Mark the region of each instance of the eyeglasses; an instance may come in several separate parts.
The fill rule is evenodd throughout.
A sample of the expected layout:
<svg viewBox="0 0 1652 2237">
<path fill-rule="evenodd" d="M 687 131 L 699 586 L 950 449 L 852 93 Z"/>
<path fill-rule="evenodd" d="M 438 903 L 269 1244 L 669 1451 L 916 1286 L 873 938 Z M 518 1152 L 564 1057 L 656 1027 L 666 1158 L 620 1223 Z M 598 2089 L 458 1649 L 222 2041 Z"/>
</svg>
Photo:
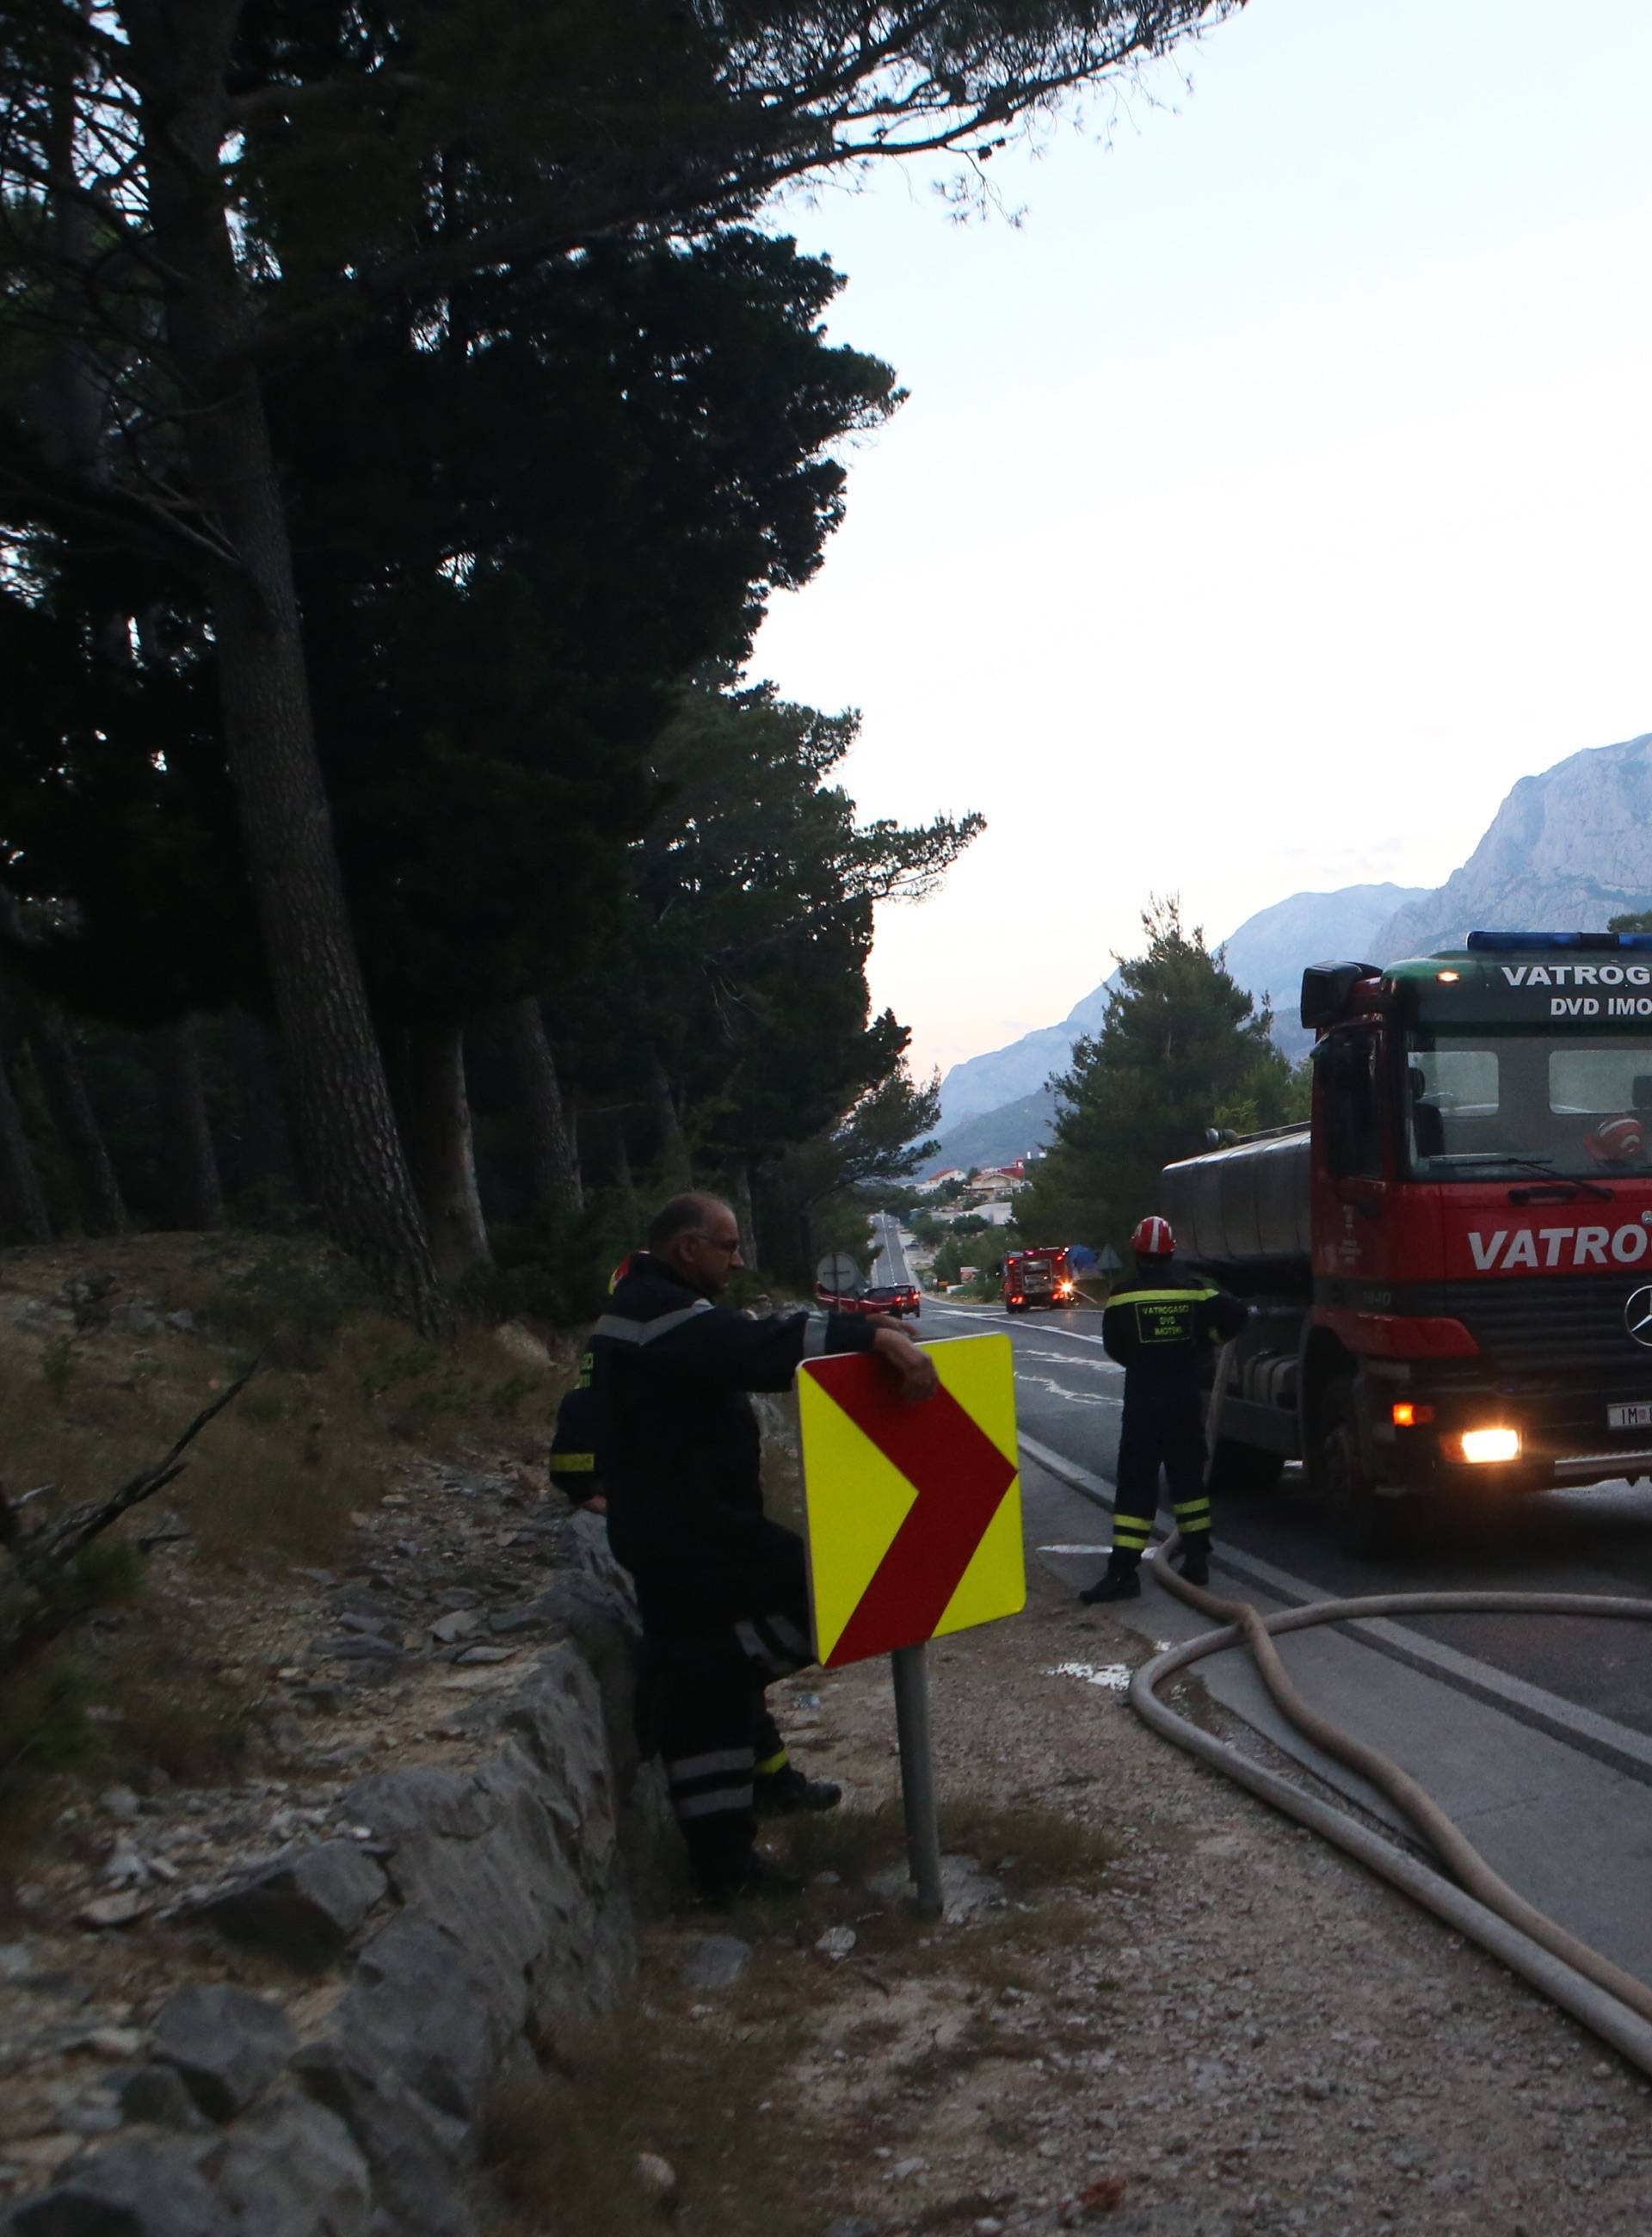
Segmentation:
<svg viewBox="0 0 1652 2237">
<path fill-rule="evenodd" d="M 696 1239 L 726 1252 L 731 1256 L 739 1252 L 743 1247 L 738 1237 L 730 1240 L 710 1236 L 698 1231 L 695 1231 Z"/>
</svg>

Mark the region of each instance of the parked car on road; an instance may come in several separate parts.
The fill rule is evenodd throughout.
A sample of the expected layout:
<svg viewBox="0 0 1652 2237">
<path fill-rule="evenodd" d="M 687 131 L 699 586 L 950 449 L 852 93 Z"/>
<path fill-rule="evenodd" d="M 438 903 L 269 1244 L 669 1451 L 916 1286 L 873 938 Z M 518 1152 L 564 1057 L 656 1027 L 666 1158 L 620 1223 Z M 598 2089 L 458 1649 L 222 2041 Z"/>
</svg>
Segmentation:
<svg viewBox="0 0 1652 2237">
<path fill-rule="evenodd" d="M 887 1312 L 896 1317 L 907 1316 L 916 1317 L 921 1316 L 921 1295 L 915 1283 L 874 1285 L 866 1292 L 862 1310 Z"/>
</svg>

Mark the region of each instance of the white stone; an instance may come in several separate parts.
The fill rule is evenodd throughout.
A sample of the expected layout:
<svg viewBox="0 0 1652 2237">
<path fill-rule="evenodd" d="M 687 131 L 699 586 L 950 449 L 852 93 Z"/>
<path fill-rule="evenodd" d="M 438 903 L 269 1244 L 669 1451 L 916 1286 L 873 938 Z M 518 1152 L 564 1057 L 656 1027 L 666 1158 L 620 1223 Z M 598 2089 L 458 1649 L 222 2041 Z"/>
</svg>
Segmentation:
<svg viewBox="0 0 1652 2237">
<path fill-rule="evenodd" d="M 645 2151 L 638 2155 L 633 2167 L 639 2183 L 651 2198 L 664 2201 L 675 2194 L 677 2185 L 677 2173 L 670 2162 L 658 2155 Z"/>
</svg>

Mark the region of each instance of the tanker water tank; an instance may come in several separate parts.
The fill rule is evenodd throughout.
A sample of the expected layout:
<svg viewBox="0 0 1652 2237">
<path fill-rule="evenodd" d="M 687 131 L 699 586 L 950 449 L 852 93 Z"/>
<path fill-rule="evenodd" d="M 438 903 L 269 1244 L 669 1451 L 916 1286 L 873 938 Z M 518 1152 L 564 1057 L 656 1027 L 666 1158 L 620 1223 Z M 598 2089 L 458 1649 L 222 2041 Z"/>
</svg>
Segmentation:
<svg viewBox="0 0 1652 2237">
<path fill-rule="evenodd" d="M 1263 1136 L 1166 1167 L 1162 1177 L 1161 1205 L 1177 1234 L 1179 1254 L 1188 1260 L 1252 1275 L 1305 1268 L 1309 1259 L 1311 1151 L 1308 1128 L 1304 1126 Z"/>
</svg>

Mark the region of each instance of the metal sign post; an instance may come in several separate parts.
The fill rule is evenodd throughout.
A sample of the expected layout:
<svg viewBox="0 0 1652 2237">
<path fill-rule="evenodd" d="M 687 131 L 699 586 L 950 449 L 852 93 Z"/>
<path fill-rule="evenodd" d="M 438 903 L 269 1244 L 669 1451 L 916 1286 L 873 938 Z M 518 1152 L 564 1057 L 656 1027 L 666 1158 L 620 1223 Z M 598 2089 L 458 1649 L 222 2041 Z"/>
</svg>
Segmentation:
<svg viewBox="0 0 1652 2237">
<path fill-rule="evenodd" d="M 895 1649 L 890 1657 L 894 1688 L 909 1874 L 914 1890 L 909 1907 L 922 1917 L 938 1918 L 943 1911 L 940 1840 L 930 1744 L 925 1649 L 922 1643 Z"/>
</svg>

